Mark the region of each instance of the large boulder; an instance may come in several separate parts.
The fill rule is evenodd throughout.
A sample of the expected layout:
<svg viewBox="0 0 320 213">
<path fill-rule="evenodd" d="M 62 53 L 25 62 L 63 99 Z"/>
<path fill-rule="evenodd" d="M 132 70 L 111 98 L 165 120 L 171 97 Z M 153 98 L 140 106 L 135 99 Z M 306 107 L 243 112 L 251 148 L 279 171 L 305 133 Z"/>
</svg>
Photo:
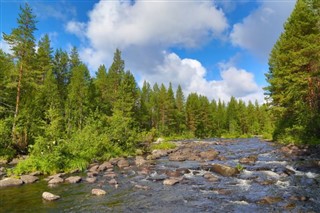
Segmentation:
<svg viewBox="0 0 320 213">
<path fill-rule="evenodd" d="M 24 182 L 20 179 L 18 179 L 10 177 L 8 178 L 6 178 L 2 180 L 0 180 L 0 187 L 16 186 L 24 184 L 22 183 Z"/>
<path fill-rule="evenodd" d="M 43 199 L 48 201 L 52 201 L 56 200 L 60 198 L 60 196 L 52 194 L 52 193 L 47 192 L 43 192 L 42 197 Z"/>
<path fill-rule="evenodd" d="M 174 152 L 169 155 L 169 160 L 172 161 L 184 161 L 190 158 L 190 156 L 194 156 L 192 155 L 194 154 L 192 149 L 190 148 L 182 148 Z"/>
<path fill-rule="evenodd" d="M 78 183 L 83 179 L 79 176 L 71 176 L 65 179 L 65 181 L 69 183 Z"/>
<path fill-rule="evenodd" d="M 107 194 L 106 193 L 106 191 L 101 189 L 95 189 L 97 188 L 91 190 L 91 194 L 94 195 L 99 196 Z"/>
<path fill-rule="evenodd" d="M 39 180 L 39 178 L 35 176 L 29 175 L 23 175 L 19 178 L 26 184 L 31 183 L 33 183 Z"/>
<path fill-rule="evenodd" d="M 212 167 L 212 171 L 213 171 L 223 176 L 230 177 L 230 176 L 234 176 L 238 174 L 239 174 L 239 170 L 236 168 L 225 165 L 219 164 L 213 164 Z"/>
</svg>

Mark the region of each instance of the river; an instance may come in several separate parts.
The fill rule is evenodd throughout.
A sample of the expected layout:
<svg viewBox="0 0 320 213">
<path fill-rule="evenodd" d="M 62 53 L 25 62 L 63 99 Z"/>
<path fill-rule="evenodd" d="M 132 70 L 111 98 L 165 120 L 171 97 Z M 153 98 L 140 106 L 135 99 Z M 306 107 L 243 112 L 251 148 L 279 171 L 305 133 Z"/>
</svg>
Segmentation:
<svg viewBox="0 0 320 213">
<path fill-rule="evenodd" d="M 295 156 L 286 155 L 279 151 L 279 146 L 272 143 L 263 141 L 257 138 L 248 139 L 226 140 L 218 139 L 206 140 L 192 143 L 205 144 L 204 149 L 214 149 L 220 152 L 219 156 L 224 156 L 208 162 L 190 161 L 171 161 L 165 156 L 153 161 L 147 169 L 148 173 L 143 173 L 140 168 L 133 165 L 133 160 L 129 160 L 131 167 L 125 170 L 115 167 L 114 171 L 117 175 L 118 187 L 109 184 L 103 172 L 98 174 L 96 183 L 88 183 L 84 181 L 86 173 L 76 174 L 83 177 L 83 181 L 76 184 L 63 183 L 53 187 L 49 187 L 47 181 L 42 179 L 36 183 L 13 187 L 0 188 L 0 212 L 131 212 L 181 212 L 185 213 L 194 212 L 320 212 L 320 168 L 313 162 L 319 162 L 317 155 Z M 257 156 L 256 162 L 250 165 L 241 164 L 243 169 L 239 174 L 233 177 L 225 177 L 206 170 L 212 163 L 229 165 L 234 167 L 239 164 L 239 159 L 250 156 Z M 167 178 L 170 171 L 184 171 L 188 171 L 181 175 L 179 183 L 169 186 L 163 184 L 163 179 Z M 60 195 L 61 199 L 52 202 L 44 201 L 40 195 L 45 191 Z M 91 196 L 91 188 L 102 188 L 108 193 L 104 196 Z M 203 175 L 207 173 L 211 173 L 219 179 L 215 181 L 209 181 Z"/>
</svg>

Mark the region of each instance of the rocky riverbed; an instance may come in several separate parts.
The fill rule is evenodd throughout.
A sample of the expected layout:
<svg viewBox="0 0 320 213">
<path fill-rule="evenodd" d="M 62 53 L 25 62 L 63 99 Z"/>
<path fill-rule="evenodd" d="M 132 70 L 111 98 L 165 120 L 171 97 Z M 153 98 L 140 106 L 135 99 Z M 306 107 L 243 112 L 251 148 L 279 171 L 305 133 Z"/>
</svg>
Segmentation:
<svg viewBox="0 0 320 213">
<path fill-rule="evenodd" d="M 45 178 L 38 173 L 22 176 L 18 179 L 8 178 L 3 177 L 0 181 L 0 212 L 135 212 L 320 212 L 320 164 L 319 153 L 292 146 L 278 147 L 280 146 L 254 138 L 233 140 L 219 139 L 196 141 L 184 141 L 176 142 L 178 146 L 175 150 L 156 150 L 151 155 L 127 159 L 121 158 L 113 159 L 107 162 L 92 164 L 87 171 L 80 173 L 76 171 L 72 174 L 58 174 Z"/>
</svg>

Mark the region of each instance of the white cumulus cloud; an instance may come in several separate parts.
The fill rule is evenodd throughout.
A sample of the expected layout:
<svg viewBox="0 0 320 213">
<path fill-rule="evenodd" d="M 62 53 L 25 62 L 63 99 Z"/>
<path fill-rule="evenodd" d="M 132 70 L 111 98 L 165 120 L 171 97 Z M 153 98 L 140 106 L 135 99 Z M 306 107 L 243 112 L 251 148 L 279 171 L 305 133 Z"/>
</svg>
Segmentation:
<svg viewBox="0 0 320 213">
<path fill-rule="evenodd" d="M 254 79 L 254 75 L 251 73 L 243 69 L 239 69 L 230 64 L 224 64 L 220 66 L 220 70 L 221 80 L 207 80 L 206 78 L 207 71 L 198 60 L 190 59 L 187 58 L 182 59 L 174 53 L 163 53 L 165 58 L 163 63 L 155 68 L 154 72 L 145 73 L 142 78 L 153 84 L 156 83 L 166 83 L 171 82 L 175 89 L 180 84 L 187 95 L 193 91 L 206 96 L 210 99 L 220 99 L 226 101 L 230 100 L 231 96 L 247 101 L 252 100 L 257 100 L 261 103 L 263 103 L 263 89 L 257 85 Z"/>
<path fill-rule="evenodd" d="M 251 13 L 251 14 L 242 20 L 242 22 L 233 25 L 233 29 L 230 35 L 231 41 L 234 45 L 239 46 L 248 50 L 262 59 L 266 60 L 273 46 L 280 35 L 283 29 L 283 25 L 286 20 L 291 13 L 294 7 L 296 0 L 286 1 L 272 1 L 264 0 L 259 8 Z"/>
</svg>

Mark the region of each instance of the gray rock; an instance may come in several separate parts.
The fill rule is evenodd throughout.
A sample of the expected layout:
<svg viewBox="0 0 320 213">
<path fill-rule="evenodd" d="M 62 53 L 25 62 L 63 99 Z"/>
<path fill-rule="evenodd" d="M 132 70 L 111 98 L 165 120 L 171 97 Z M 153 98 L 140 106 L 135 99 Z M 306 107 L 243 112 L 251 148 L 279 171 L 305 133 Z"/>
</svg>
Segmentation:
<svg viewBox="0 0 320 213">
<path fill-rule="evenodd" d="M 83 179 L 79 176 L 71 176 L 65 179 L 65 181 L 69 183 L 78 183 Z"/>
<path fill-rule="evenodd" d="M 33 183 L 39 180 L 39 178 L 31 175 L 23 175 L 19 178 L 26 184 L 31 183 Z"/>
<path fill-rule="evenodd" d="M 60 197 L 60 196 L 52 194 L 52 193 L 47 192 L 43 192 L 42 197 L 43 199 L 49 201 L 53 201 L 61 198 Z"/>
<path fill-rule="evenodd" d="M 55 177 L 51 179 L 48 181 L 48 184 L 58 184 L 64 182 L 64 180 L 60 177 Z"/>
<path fill-rule="evenodd" d="M 8 178 L 6 178 L 2 180 L 0 180 L 0 187 L 16 186 L 24 184 L 22 183 L 24 182 L 20 179 L 18 179 L 10 177 Z"/>
<path fill-rule="evenodd" d="M 106 193 L 106 191 L 101 189 L 95 189 L 97 188 L 91 190 L 91 194 L 94 195 L 99 196 L 107 194 Z"/>
<path fill-rule="evenodd" d="M 135 188 L 144 190 L 148 190 L 151 188 L 149 186 L 145 186 L 136 184 L 137 185 L 134 185 Z"/>
</svg>

